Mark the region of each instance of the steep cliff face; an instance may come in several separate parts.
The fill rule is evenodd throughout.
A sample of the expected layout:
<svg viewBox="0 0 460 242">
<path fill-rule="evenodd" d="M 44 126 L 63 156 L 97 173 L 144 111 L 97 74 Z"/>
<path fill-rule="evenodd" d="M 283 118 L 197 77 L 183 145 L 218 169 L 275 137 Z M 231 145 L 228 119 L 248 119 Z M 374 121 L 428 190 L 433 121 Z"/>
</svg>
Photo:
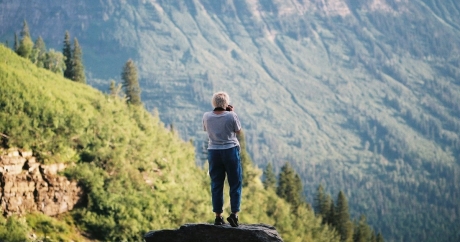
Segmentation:
<svg viewBox="0 0 460 242">
<path fill-rule="evenodd" d="M 23 152 L 16 150 L 12 150 L 4 151 L 0 150 L 0 207 L 3 215 L 22 214 L 33 212 L 40 212 L 45 214 L 51 216 L 66 212 L 72 209 L 82 197 L 82 190 L 75 181 L 70 181 L 65 177 L 56 174 L 67 167 L 63 164 L 44 165 L 36 162 L 35 157 L 32 156 L 32 152 Z"/>
</svg>

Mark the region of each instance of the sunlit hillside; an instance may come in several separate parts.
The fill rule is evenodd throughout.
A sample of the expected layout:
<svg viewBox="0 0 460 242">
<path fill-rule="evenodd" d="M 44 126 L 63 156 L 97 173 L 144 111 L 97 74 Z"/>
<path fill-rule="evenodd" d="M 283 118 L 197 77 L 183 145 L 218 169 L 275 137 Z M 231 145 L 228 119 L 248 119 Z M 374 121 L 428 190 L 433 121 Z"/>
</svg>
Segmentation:
<svg viewBox="0 0 460 242">
<path fill-rule="evenodd" d="M 102 93 L 87 85 L 76 83 L 34 65 L 0 44 L 0 117 L 1 149 L 15 148 L 31 150 L 40 163 L 66 163 L 70 166 L 62 173 L 70 179 L 77 180 L 86 194 L 77 208 L 66 214 L 53 218 L 38 214 L 24 214 L 20 217 L 0 218 L 0 240 L 15 241 L 32 240 L 31 233 L 43 238 L 58 240 L 140 241 L 145 233 L 151 230 L 176 228 L 185 223 L 213 222 L 209 178 L 206 170 L 196 166 L 193 144 L 182 140 L 175 132 L 164 127 L 157 114 L 149 113 L 141 107 L 127 105 L 121 97 Z M 261 171 L 251 165 L 250 157 L 243 150 L 246 181 L 241 219 L 242 223 L 264 223 L 274 225 L 286 241 L 337 241 L 336 232 L 322 222 L 306 204 L 293 214 L 288 202 L 277 196 L 274 190 L 265 190 L 260 179 Z M 9 205 L 3 200 L 0 207 Z M 229 203 L 224 206 L 228 214 Z"/>
</svg>

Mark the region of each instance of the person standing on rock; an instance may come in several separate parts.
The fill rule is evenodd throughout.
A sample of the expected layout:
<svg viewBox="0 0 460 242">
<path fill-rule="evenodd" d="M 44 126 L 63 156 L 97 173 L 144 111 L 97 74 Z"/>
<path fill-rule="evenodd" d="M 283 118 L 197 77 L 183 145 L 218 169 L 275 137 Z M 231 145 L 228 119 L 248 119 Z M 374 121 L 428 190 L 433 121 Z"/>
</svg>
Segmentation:
<svg viewBox="0 0 460 242">
<path fill-rule="evenodd" d="M 229 95 L 224 92 L 218 92 L 213 94 L 212 101 L 213 111 L 204 113 L 202 122 L 204 130 L 207 132 L 209 140 L 208 149 L 209 172 L 211 179 L 211 185 L 213 212 L 216 216 L 214 225 L 221 225 L 225 224 L 222 216 L 224 200 L 223 192 L 225 177 L 227 176 L 230 189 L 230 193 L 231 213 L 227 220 L 233 228 L 238 226 L 238 213 L 240 210 L 242 191 L 242 169 L 240 153 L 240 145 L 236 135 L 241 131 L 241 125 L 238 116 L 233 110 L 233 106 L 229 105 Z"/>
</svg>

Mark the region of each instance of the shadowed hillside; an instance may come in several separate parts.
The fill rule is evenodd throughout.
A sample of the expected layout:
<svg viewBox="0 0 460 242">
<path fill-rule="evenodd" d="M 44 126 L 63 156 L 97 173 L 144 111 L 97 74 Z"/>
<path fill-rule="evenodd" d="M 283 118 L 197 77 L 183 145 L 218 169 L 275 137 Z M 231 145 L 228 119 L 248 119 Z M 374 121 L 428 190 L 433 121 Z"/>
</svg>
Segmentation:
<svg viewBox="0 0 460 242">
<path fill-rule="evenodd" d="M 174 126 L 185 140 L 192 137 L 199 151 L 205 138 L 201 128 L 201 114 L 210 108 L 209 99 L 214 91 L 223 90 L 228 92 L 245 128 L 249 152 L 257 165 L 263 167 L 270 161 L 278 171 L 284 161 L 291 161 L 302 177 L 307 195 L 311 201 L 315 187 L 322 182 L 332 194 L 343 189 L 354 205 L 353 214 L 366 213 L 370 223 L 394 240 L 428 240 L 439 237 L 447 241 L 460 237 L 453 226 L 459 223 L 459 209 L 460 105 L 459 18 L 460 4 L 456 1 L 425 0 L 409 1 L 386 0 L 270 1 L 233 0 L 229 1 L 193 0 L 179 2 L 149 1 L 126 3 L 119 1 L 56 3 L 52 1 L 10 1 L 1 1 L 1 20 L 0 37 L 12 43 L 13 33 L 19 30 L 23 18 L 29 22 L 32 36 L 41 35 L 48 45 L 60 50 L 64 31 L 68 30 L 79 39 L 83 49 L 89 84 L 103 90 L 108 90 L 110 78 L 119 79 L 121 66 L 129 58 L 135 59 L 139 67 L 143 101 L 148 109 L 157 108 L 163 121 Z"/>
</svg>

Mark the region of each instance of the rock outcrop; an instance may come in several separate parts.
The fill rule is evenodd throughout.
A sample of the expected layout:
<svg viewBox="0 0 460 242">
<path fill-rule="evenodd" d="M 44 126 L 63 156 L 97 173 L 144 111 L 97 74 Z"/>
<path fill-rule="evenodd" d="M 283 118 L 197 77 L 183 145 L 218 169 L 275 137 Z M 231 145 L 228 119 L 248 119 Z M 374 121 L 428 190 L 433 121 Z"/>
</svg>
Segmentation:
<svg viewBox="0 0 460 242">
<path fill-rule="evenodd" d="M 5 151 L 0 149 L 0 207 L 2 214 L 8 216 L 14 214 L 23 214 L 31 212 L 41 212 L 50 216 L 56 215 L 71 210 L 78 202 L 82 196 L 82 191 L 75 181 L 70 181 L 65 177 L 56 174 L 66 168 L 66 164 L 59 164 L 45 165 L 38 163 L 32 155 L 32 152 L 23 152 L 16 150 L 11 150 Z"/>
<path fill-rule="evenodd" d="M 283 241 L 281 237 L 273 226 L 262 224 L 257 224 L 241 225 L 238 227 L 234 228 L 227 224 L 225 225 L 218 226 L 210 224 L 186 224 L 175 230 L 165 230 L 151 231 L 144 235 L 145 242 L 198 242 L 196 241 L 205 242 L 209 241 L 216 242 L 233 242 L 237 241 L 254 242 L 278 242 Z"/>
</svg>

